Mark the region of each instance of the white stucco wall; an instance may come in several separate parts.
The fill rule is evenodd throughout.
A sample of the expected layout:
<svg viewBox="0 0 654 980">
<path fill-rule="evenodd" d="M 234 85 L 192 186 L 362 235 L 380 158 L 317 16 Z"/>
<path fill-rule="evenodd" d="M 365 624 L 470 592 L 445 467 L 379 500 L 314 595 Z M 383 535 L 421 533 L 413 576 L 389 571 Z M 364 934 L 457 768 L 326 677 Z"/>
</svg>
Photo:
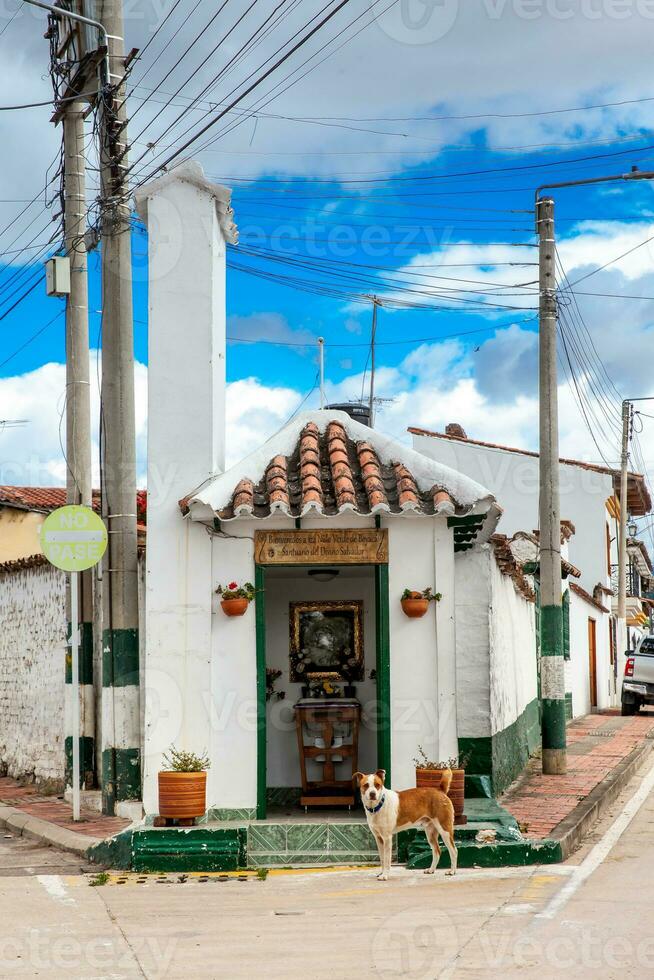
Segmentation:
<svg viewBox="0 0 654 980">
<path fill-rule="evenodd" d="M 487 549 L 476 548 L 457 554 L 455 560 L 456 590 L 456 647 L 458 736 L 474 738 L 491 736 L 490 703 L 490 620 L 491 580 L 489 554 Z"/>
<path fill-rule="evenodd" d="M 355 682 L 358 698 L 362 704 L 362 725 L 360 730 L 358 768 L 365 772 L 373 771 L 377 766 L 376 732 L 374 725 L 377 684 L 368 677 L 376 662 L 375 597 L 374 568 L 370 567 L 356 570 L 364 575 L 349 576 L 347 568 L 341 567 L 339 576 L 330 582 L 320 583 L 308 577 L 306 569 L 298 569 L 298 573 L 292 577 L 276 578 L 272 570 L 266 574 L 266 637 L 267 641 L 266 662 L 268 667 L 279 669 L 283 672 L 275 687 L 286 692 L 286 698 L 281 701 L 271 700 L 267 706 L 268 764 L 267 781 L 269 787 L 298 787 L 301 783 L 293 705 L 301 695 L 301 683 L 289 683 L 289 602 L 323 600 L 363 600 L 363 624 L 365 667 L 365 680 Z"/>
<path fill-rule="evenodd" d="M 65 574 L 47 564 L 18 571 L 0 572 L 0 769 L 17 778 L 33 778 L 41 782 L 64 783 L 64 706 L 66 617 L 65 612 Z"/>
<path fill-rule="evenodd" d="M 448 465 L 471 477 L 490 489 L 504 509 L 497 531 L 510 535 L 520 530 L 531 531 L 538 527 L 539 457 L 484 447 L 448 439 L 413 435 L 414 448 L 425 455 Z M 598 582 L 606 583 L 607 567 L 605 533 L 606 515 L 605 500 L 613 494 L 612 476 L 567 464 L 560 464 L 561 517 L 572 521 L 577 531 L 570 541 L 569 558 L 582 572 L 581 584 L 590 593 Z"/>
<path fill-rule="evenodd" d="M 456 584 L 457 699 L 459 736 L 476 738 L 494 735 L 509 727 L 537 696 L 535 605 L 516 592 L 512 579 L 501 572 L 495 560 L 490 546 L 486 545 L 458 554 L 455 561 Z"/>
<path fill-rule="evenodd" d="M 589 713 L 591 709 L 590 698 L 589 647 L 588 624 L 589 617 L 596 621 L 597 696 L 599 708 L 609 708 L 612 704 L 613 681 L 610 660 L 609 631 L 609 617 L 571 590 L 570 597 L 570 658 L 565 665 L 566 691 L 572 693 L 572 706 L 573 718 Z"/>
<path fill-rule="evenodd" d="M 491 590 L 490 621 L 490 722 L 492 734 L 503 731 L 511 725 L 537 697 L 538 692 L 535 617 L 535 604 L 529 601 L 516 591 L 512 579 L 502 573 L 493 557 L 489 555 Z"/>
</svg>

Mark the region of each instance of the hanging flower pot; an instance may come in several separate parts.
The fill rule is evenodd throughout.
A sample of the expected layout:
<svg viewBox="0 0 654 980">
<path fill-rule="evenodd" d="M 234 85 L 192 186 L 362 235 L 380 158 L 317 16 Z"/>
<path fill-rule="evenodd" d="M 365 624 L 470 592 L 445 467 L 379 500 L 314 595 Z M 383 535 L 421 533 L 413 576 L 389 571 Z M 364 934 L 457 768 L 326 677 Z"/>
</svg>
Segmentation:
<svg viewBox="0 0 654 980">
<path fill-rule="evenodd" d="M 440 593 L 434 594 L 431 588 L 427 588 L 421 592 L 413 590 L 405 589 L 401 597 L 401 604 L 403 611 L 408 618 L 420 618 L 426 614 L 430 601 L 439 601 L 441 597 Z"/>
<path fill-rule="evenodd" d="M 247 581 L 243 586 L 239 586 L 237 582 L 232 582 L 226 587 L 219 585 L 215 592 L 221 597 L 221 607 L 226 616 L 232 617 L 245 615 L 244 614 L 255 595 L 255 590 L 252 584 Z"/>
<path fill-rule="evenodd" d="M 232 617 L 244 615 L 249 605 L 249 600 L 242 598 L 235 598 L 231 599 L 225 599 L 221 600 L 221 607 L 226 616 Z"/>
</svg>

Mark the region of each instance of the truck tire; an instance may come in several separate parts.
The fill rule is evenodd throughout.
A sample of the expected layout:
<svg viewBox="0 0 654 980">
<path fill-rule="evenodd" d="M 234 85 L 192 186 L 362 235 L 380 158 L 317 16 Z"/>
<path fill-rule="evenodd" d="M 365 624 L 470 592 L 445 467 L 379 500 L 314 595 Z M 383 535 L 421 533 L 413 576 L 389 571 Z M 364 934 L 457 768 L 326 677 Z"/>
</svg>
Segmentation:
<svg viewBox="0 0 654 980">
<path fill-rule="evenodd" d="M 621 706 L 621 712 L 622 716 L 632 716 L 636 714 L 638 710 L 638 704 L 634 701 L 627 701 L 623 700 Z"/>
</svg>

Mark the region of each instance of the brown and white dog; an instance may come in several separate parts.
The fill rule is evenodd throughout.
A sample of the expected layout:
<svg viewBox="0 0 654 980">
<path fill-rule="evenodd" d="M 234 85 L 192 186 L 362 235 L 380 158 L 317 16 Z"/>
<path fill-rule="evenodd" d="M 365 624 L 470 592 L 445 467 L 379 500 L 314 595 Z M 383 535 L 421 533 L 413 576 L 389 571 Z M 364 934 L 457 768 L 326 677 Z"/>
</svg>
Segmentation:
<svg viewBox="0 0 654 980">
<path fill-rule="evenodd" d="M 414 826 L 419 826 L 424 829 L 432 851 L 432 864 L 425 874 L 434 874 L 440 858 L 439 833 L 450 855 L 451 867 L 446 873 L 454 876 L 457 866 L 457 849 L 454 842 L 454 806 L 447 795 L 452 779 L 452 770 L 446 770 L 443 774 L 441 785 L 443 789 L 419 788 L 396 792 L 384 786 L 385 770 L 380 769 L 373 774 L 354 773 L 353 778 L 357 780 L 369 827 L 376 840 L 380 857 L 381 870 L 377 877 L 383 881 L 387 880 L 390 871 L 393 833 Z"/>
</svg>

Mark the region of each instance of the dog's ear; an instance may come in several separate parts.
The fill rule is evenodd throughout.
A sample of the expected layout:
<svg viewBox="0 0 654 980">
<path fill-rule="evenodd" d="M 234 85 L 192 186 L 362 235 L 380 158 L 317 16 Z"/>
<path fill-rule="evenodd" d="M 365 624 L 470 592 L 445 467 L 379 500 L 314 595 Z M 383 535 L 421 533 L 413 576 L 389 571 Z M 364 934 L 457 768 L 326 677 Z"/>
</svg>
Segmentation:
<svg viewBox="0 0 654 980">
<path fill-rule="evenodd" d="M 361 782 L 364 778 L 364 774 L 358 771 L 353 773 L 352 778 L 353 782 L 356 780 L 357 787 L 359 787 L 361 783 Z"/>
<path fill-rule="evenodd" d="M 386 773 L 387 772 L 383 769 L 378 769 L 375 774 L 384 784 Z"/>
</svg>

